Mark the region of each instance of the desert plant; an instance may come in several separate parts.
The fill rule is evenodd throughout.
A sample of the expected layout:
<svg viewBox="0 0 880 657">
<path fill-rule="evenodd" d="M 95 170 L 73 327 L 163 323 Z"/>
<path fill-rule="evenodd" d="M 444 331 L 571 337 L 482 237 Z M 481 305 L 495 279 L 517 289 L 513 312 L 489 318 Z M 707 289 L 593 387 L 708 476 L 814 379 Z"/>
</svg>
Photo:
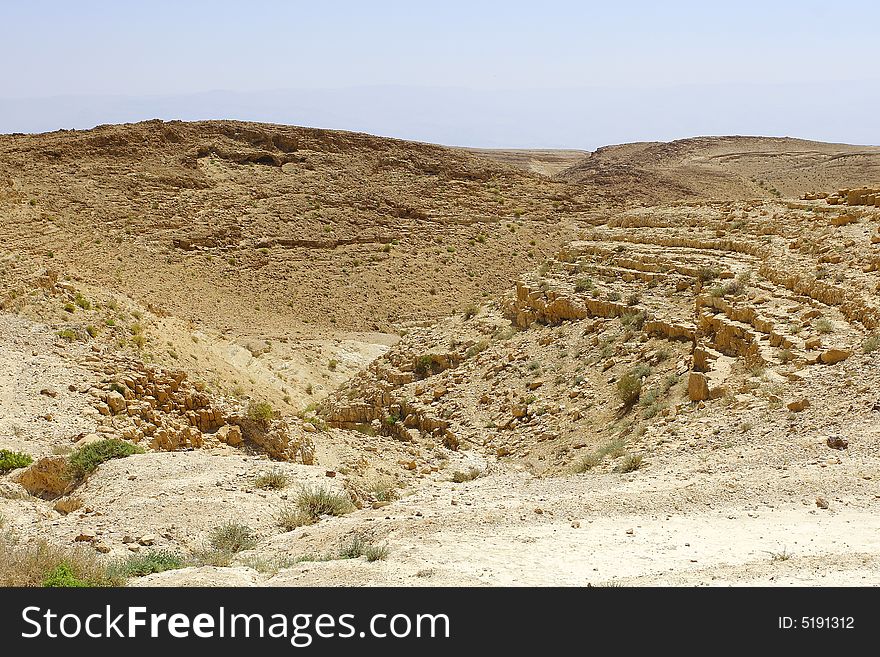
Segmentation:
<svg viewBox="0 0 880 657">
<path fill-rule="evenodd" d="M 389 552 L 388 547 L 385 545 L 368 544 L 363 551 L 363 555 L 368 562 L 374 562 L 378 560 L 384 560 L 387 556 Z"/>
<path fill-rule="evenodd" d="M 70 586 L 107 586 L 121 583 L 110 576 L 104 563 L 93 549 L 81 547 L 63 547 L 50 544 L 44 540 L 25 544 L 18 543 L 15 537 L 7 533 L 0 533 L 0 586 L 9 587 Z"/>
<path fill-rule="evenodd" d="M 284 472 L 277 468 L 259 473 L 254 480 L 254 485 L 258 488 L 269 490 L 280 490 L 286 487 L 288 483 L 288 477 Z"/>
<path fill-rule="evenodd" d="M 182 568 L 184 564 L 180 556 L 173 552 L 166 550 L 157 551 L 152 550 L 144 554 L 135 554 L 111 567 L 110 571 L 124 577 L 137 577 Z"/>
<path fill-rule="evenodd" d="M 474 317 L 478 314 L 479 310 L 478 306 L 474 304 L 470 304 L 464 309 L 463 314 L 463 319 L 468 320 Z"/>
<path fill-rule="evenodd" d="M 77 577 L 72 568 L 68 563 L 62 562 L 46 574 L 42 582 L 42 587 L 59 588 L 75 588 L 88 587 L 90 583 Z"/>
<path fill-rule="evenodd" d="M 597 452 L 591 452 L 584 456 L 575 466 L 575 472 L 580 473 L 587 472 L 600 464 L 603 457 Z"/>
<path fill-rule="evenodd" d="M 318 486 L 302 487 L 295 501 L 296 508 L 309 517 L 316 520 L 324 515 L 341 516 L 354 510 L 354 506 L 346 493 L 342 492 L 338 493 Z"/>
<path fill-rule="evenodd" d="M 697 270 L 697 277 L 700 281 L 704 282 L 709 282 L 716 279 L 721 275 L 718 269 L 705 266 L 702 267 Z"/>
<path fill-rule="evenodd" d="M 228 521 L 212 529 L 209 535 L 209 542 L 212 548 L 218 551 L 233 554 L 237 553 L 241 551 L 251 549 L 256 546 L 258 541 L 256 536 L 252 529 L 248 526 L 234 521 Z"/>
<path fill-rule="evenodd" d="M 14 469 L 26 467 L 32 464 L 33 459 L 29 454 L 2 449 L 0 452 L 0 473 L 5 473 Z"/>
<path fill-rule="evenodd" d="M 87 298 L 81 293 L 77 292 L 74 299 L 75 304 L 79 307 L 84 310 L 91 310 L 91 304 Z"/>
<path fill-rule="evenodd" d="M 338 360 L 335 359 L 331 359 L 328 363 L 328 369 L 331 371 L 335 371 L 337 368 L 338 364 Z"/>
<path fill-rule="evenodd" d="M 386 479 L 380 479 L 373 482 L 368 489 L 377 500 L 382 502 L 395 500 L 399 496 L 393 482 Z"/>
<path fill-rule="evenodd" d="M 617 382 L 616 386 L 618 396 L 621 400 L 625 408 L 630 408 L 637 402 L 640 396 L 642 387 L 641 378 L 634 371 L 630 371 L 622 376 Z"/>
<path fill-rule="evenodd" d="M 344 559 L 355 559 L 363 556 L 365 550 L 368 544 L 366 540 L 360 535 L 356 535 L 341 547 L 339 554 L 339 558 Z"/>
<path fill-rule="evenodd" d="M 255 421 L 268 422 L 274 418 L 274 412 L 272 406 L 267 402 L 260 402 L 250 401 L 248 408 L 248 418 Z"/>
<path fill-rule="evenodd" d="M 136 454 L 144 453 L 144 449 L 136 445 L 117 439 L 105 439 L 87 445 L 79 449 L 69 457 L 68 469 L 71 476 L 75 479 L 81 479 L 91 473 L 101 464 L 111 459 L 127 457 Z"/>
<path fill-rule="evenodd" d="M 594 282 L 589 278 L 581 278 L 576 281 L 575 288 L 575 292 L 581 293 L 589 291 L 594 288 Z"/>
<path fill-rule="evenodd" d="M 833 332 L 834 328 L 832 323 L 828 320 L 824 318 L 818 318 L 814 324 L 815 329 L 820 333 L 827 334 Z"/>
<path fill-rule="evenodd" d="M 791 350 L 785 349 L 780 352 L 778 356 L 779 360 L 783 363 L 789 363 L 794 359 L 794 355 Z"/>
<path fill-rule="evenodd" d="M 644 464 L 643 456 L 640 454 L 626 454 L 622 459 L 621 463 L 616 466 L 615 470 L 620 473 L 628 473 L 640 469 Z"/>
<path fill-rule="evenodd" d="M 597 452 L 600 458 L 605 456 L 609 456 L 612 458 L 618 458 L 626 453 L 625 442 L 622 438 L 615 438 L 601 447 Z"/>
<path fill-rule="evenodd" d="M 316 519 L 312 516 L 304 512 L 300 509 L 290 505 L 284 505 L 277 513 L 275 517 L 276 523 L 286 531 L 291 531 L 299 527 L 314 524 Z"/>
<path fill-rule="evenodd" d="M 862 347 L 863 353 L 868 354 L 872 353 L 880 349 L 880 336 L 876 335 L 868 337 L 864 342 Z"/>
</svg>

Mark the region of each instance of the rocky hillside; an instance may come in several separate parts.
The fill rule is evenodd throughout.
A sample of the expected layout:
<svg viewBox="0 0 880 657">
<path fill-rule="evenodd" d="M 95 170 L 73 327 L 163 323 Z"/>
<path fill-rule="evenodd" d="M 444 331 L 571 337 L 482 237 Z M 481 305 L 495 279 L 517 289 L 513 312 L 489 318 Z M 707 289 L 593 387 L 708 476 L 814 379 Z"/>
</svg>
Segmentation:
<svg viewBox="0 0 880 657">
<path fill-rule="evenodd" d="M 558 174 L 557 178 L 603 194 L 610 200 L 625 198 L 632 201 L 655 203 L 687 198 L 740 199 L 798 197 L 806 192 L 880 182 L 880 147 L 834 144 L 787 138 L 747 137 L 700 137 L 669 142 L 649 142 L 603 147 Z"/>
</svg>

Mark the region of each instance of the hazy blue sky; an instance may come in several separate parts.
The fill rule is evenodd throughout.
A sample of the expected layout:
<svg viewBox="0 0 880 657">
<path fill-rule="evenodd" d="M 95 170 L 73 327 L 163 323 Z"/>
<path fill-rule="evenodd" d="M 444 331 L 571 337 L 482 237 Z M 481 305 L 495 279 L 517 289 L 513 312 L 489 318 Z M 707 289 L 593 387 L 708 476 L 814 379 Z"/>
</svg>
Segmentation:
<svg viewBox="0 0 880 657">
<path fill-rule="evenodd" d="M 0 132 L 45 130 L 145 118 L 245 118 L 372 131 L 403 137 L 468 144 L 590 147 L 610 141 L 755 131 L 845 141 L 880 142 L 876 113 L 880 75 L 880 4 L 871 0 L 827 2 L 580 2 L 559 0 L 406 2 L 288 1 L 281 0 L 142 2 L 32 0 L 0 3 Z M 598 126 L 591 133 L 586 119 Z"/>
</svg>

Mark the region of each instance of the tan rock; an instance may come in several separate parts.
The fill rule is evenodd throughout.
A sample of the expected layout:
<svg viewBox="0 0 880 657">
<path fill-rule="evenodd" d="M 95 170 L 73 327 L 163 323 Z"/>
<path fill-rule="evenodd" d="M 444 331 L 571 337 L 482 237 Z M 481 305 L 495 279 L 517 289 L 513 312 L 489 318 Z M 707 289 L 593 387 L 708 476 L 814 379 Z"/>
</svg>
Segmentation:
<svg viewBox="0 0 880 657">
<path fill-rule="evenodd" d="M 811 350 L 821 348 L 822 343 L 820 337 L 813 337 L 805 340 L 805 348 Z"/>
<path fill-rule="evenodd" d="M 688 393 L 690 401 L 700 401 L 709 399 L 710 393 L 707 377 L 702 373 L 692 371 L 689 376 L 688 383 Z"/>
<path fill-rule="evenodd" d="M 72 482 L 68 469 L 68 459 L 62 456 L 51 456 L 40 459 L 15 476 L 15 480 L 33 495 L 47 499 L 54 499 L 64 495 L 71 486 Z"/>
<path fill-rule="evenodd" d="M 809 399 L 803 398 L 788 403 L 787 406 L 788 409 L 793 412 L 801 412 L 807 408 L 811 406 Z"/>
<path fill-rule="evenodd" d="M 241 429 L 237 426 L 233 425 L 224 425 L 217 430 L 214 435 L 219 440 L 231 446 L 236 447 L 242 444 L 243 440 Z"/>
<path fill-rule="evenodd" d="M 126 401 L 123 395 L 114 390 L 107 393 L 105 398 L 105 402 L 109 408 L 110 412 L 115 415 L 124 412 L 126 408 Z"/>
<path fill-rule="evenodd" d="M 68 514 L 79 509 L 83 506 L 83 501 L 79 498 L 70 496 L 58 499 L 55 503 L 53 508 L 60 513 Z"/>
<path fill-rule="evenodd" d="M 853 353 L 849 350 L 832 348 L 823 352 L 820 357 L 821 362 L 825 364 L 834 364 L 842 361 L 850 357 Z"/>
</svg>

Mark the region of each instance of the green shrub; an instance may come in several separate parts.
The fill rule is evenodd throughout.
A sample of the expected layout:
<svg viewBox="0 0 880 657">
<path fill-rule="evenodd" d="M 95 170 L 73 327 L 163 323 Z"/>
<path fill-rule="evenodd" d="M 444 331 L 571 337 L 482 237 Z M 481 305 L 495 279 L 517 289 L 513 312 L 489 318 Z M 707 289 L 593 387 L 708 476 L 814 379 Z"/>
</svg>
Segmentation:
<svg viewBox="0 0 880 657">
<path fill-rule="evenodd" d="M 631 407 L 637 402 L 640 396 L 642 387 L 641 378 L 637 376 L 634 372 L 628 372 L 619 379 L 616 386 L 618 395 L 625 407 Z"/>
<path fill-rule="evenodd" d="M 338 364 L 338 360 L 335 359 L 331 359 L 328 363 L 328 369 L 331 371 L 335 371 L 337 368 Z"/>
<path fill-rule="evenodd" d="M 256 546 L 258 541 L 256 536 L 252 529 L 248 526 L 234 521 L 228 521 L 212 529 L 209 536 L 209 540 L 211 547 L 218 551 L 234 554 L 244 550 L 252 549 Z"/>
<path fill-rule="evenodd" d="M 864 341 L 862 349 L 863 353 L 867 354 L 872 353 L 880 349 L 880 336 L 875 335 L 869 337 Z"/>
<path fill-rule="evenodd" d="M 182 568 L 184 564 L 182 559 L 175 553 L 165 550 L 151 551 L 144 554 L 135 554 L 113 567 L 112 571 L 123 577 L 136 577 Z"/>
<path fill-rule="evenodd" d="M 834 328 L 832 323 L 828 320 L 824 318 L 820 318 L 815 321 L 814 326 L 819 333 L 826 334 L 833 332 Z"/>
<path fill-rule="evenodd" d="M 595 283 L 589 278 L 581 278 L 576 281 L 575 287 L 575 291 L 579 293 L 586 292 L 593 289 Z"/>
<path fill-rule="evenodd" d="M 478 314 L 479 310 L 478 306 L 474 304 L 470 304 L 464 309 L 463 314 L 463 319 L 468 320 L 472 318 Z"/>
<path fill-rule="evenodd" d="M 101 464 L 111 459 L 124 457 L 144 453 L 143 448 L 118 439 L 106 439 L 86 445 L 75 452 L 69 457 L 69 470 L 72 477 L 78 479 L 83 478 L 92 472 Z"/>
<path fill-rule="evenodd" d="M 42 582 L 42 587 L 69 587 L 73 588 L 86 587 L 90 587 L 89 583 L 77 577 L 72 568 L 68 563 L 62 562 L 46 574 Z"/>
<path fill-rule="evenodd" d="M 274 412 L 272 406 L 266 402 L 257 402 L 251 401 L 248 407 L 248 415 L 249 419 L 262 422 L 268 422 L 274 418 Z"/>
<path fill-rule="evenodd" d="M 75 329 L 71 328 L 66 328 L 59 331 L 58 334 L 59 337 L 68 342 L 73 342 L 79 340 L 79 333 Z"/>
<path fill-rule="evenodd" d="M 91 304 L 88 299 L 83 296 L 81 292 L 77 292 L 74 301 L 77 306 L 84 310 L 91 310 Z"/>
<path fill-rule="evenodd" d="M 33 459 L 29 454 L 2 449 L 0 452 L 0 473 L 5 473 L 11 470 L 26 467 L 32 464 Z"/>
</svg>

